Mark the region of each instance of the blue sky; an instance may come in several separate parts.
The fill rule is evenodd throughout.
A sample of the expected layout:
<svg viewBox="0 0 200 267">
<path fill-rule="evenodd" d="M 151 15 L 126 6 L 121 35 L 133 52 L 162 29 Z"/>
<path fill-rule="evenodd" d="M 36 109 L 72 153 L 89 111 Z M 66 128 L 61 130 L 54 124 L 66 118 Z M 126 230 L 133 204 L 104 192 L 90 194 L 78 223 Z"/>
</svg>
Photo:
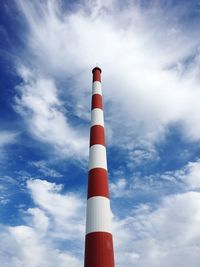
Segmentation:
<svg viewBox="0 0 200 267">
<path fill-rule="evenodd" d="M 113 230 L 116 266 L 189 267 L 199 267 L 200 239 L 200 109 L 199 105 L 200 93 L 200 39 L 199 35 L 200 17 L 200 1 L 119 1 L 115 0 L 103 1 L 31 1 L 19 0 L 0 2 L 0 179 L 0 261 L 2 267 L 21 267 L 27 265 L 31 267 L 79 266 L 83 265 L 83 256 L 85 229 L 85 216 L 91 92 L 91 70 L 97 62 L 103 71 L 102 76 L 111 204 L 113 215 Z"/>
</svg>

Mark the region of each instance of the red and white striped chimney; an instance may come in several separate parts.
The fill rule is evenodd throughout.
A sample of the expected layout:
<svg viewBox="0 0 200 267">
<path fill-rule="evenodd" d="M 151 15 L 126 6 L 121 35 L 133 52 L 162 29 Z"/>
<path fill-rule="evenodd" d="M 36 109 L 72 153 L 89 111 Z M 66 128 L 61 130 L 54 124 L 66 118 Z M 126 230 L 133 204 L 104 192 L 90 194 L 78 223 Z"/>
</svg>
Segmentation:
<svg viewBox="0 0 200 267">
<path fill-rule="evenodd" d="M 114 261 L 113 242 L 111 230 L 111 215 L 109 195 L 107 165 L 104 129 L 104 122 L 102 102 L 101 77 L 101 70 L 98 66 L 92 70 L 93 76 L 92 102 L 91 113 L 90 144 L 89 159 L 88 188 L 87 210 L 86 225 L 85 250 L 85 258 L 84 267 L 114 267 Z"/>
</svg>

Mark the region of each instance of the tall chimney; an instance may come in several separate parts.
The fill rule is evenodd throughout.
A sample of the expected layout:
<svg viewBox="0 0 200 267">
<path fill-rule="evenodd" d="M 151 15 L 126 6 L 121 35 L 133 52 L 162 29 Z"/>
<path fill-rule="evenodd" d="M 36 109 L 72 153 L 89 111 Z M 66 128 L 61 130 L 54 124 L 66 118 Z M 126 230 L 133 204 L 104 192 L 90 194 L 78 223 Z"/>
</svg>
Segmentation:
<svg viewBox="0 0 200 267">
<path fill-rule="evenodd" d="M 106 151 L 104 131 L 104 123 L 102 99 L 101 80 L 101 70 L 98 66 L 92 70 L 93 76 L 92 100 L 91 111 L 90 145 L 89 156 L 88 187 L 87 206 L 86 228 L 85 247 L 85 258 L 84 267 L 114 267 L 114 261 L 113 242 L 111 230 L 111 216 L 109 195 Z"/>
</svg>

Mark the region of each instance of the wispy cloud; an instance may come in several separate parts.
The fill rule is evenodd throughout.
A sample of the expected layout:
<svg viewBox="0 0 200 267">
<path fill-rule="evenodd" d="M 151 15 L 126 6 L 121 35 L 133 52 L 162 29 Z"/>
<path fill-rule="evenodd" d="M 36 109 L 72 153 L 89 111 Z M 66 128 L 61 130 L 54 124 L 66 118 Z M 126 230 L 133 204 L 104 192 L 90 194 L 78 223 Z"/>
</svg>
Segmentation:
<svg viewBox="0 0 200 267">
<path fill-rule="evenodd" d="M 64 108 L 61 101 L 58 96 L 58 91 L 54 81 L 49 78 L 43 78 L 26 68 L 21 66 L 18 71 L 24 82 L 17 87 L 18 91 L 18 95 L 16 98 L 16 105 L 15 107 L 16 111 L 20 113 L 25 120 L 29 129 L 33 136 L 41 141 L 52 145 L 60 156 L 65 155 L 70 155 L 72 158 L 75 154 L 79 158 L 84 158 L 88 151 L 86 137 L 71 127 L 64 113 Z"/>
<path fill-rule="evenodd" d="M 6 147 L 13 144 L 17 142 L 17 140 L 19 133 L 11 131 L 9 131 L 3 130 L 5 131 L 0 131 L 0 157 L 1 161 L 2 161 L 7 158 L 8 154 L 8 149 L 7 151 Z"/>
<path fill-rule="evenodd" d="M 115 171 L 113 174 L 113 180 L 110 184 L 111 196 L 114 198 L 137 198 L 138 195 L 143 196 L 151 202 L 154 202 L 154 198 L 156 201 L 166 195 L 170 195 L 176 193 L 185 192 L 189 192 L 192 190 L 199 192 L 200 188 L 200 159 L 196 159 L 198 160 L 189 162 L 181 168 L 173 171 L 158 172 L 150 175 L 145 175 L 140 172 L 136 172 L 131 174 L 132 175 L 128 174 L 123 171 Z"/>
<path fill-rule="evenodd" d="M 109 144 L 120 145 L 131 150 L 147 150 L 146 156 L 150 157 L 151 153 L 154 149 L 154 144 L 162 141 L 169 126 L 175 123 L 181 124 L 182 133 L 189 141 L 200 140 L 199 119 L 199 74 L 199 48 L 200 39 L 197 34 L 199 22 L 190 26 L 182 23 L 187 7 L 170 7 L 153 4 L 145 8 L 138 4 L 127 2 L 122 8 L 119 1 L 109 1 L 106 5 L 100 1 L 88 1 L 83 4 L 75 5 L 71 12 L 63 11 L 62 4 L 54 1 L 49 1 L 41 3 L 30 3 L 22 0 L 18 2 L 19 8 L 24 15 L 28 28 L 26 35 L 26 51 L 22 60 L 39 72 L 42 78 L 32 87 L 45 83 L 45 87 L 55 87 L 54 79 L 59 80 L 70 79 L 70 88 L 64 89 L 65 95 L 73 98 L 73 112 L 82 119 L 88 117 L 88 94 L 90 86 L 90 68 L 97 62 L 103 67 L 103 76 L 105 100 L 106 119 L 110 132 Z M 70 137 L 67 144 L 72 142 L 71 151 L 78 149 L 72 136 L 76 135 L 72 126 L 66 123 L 67 114 L 65 114 L 64 132 Z M 55 131 L 48 129 L 48 135 L 44 135 L 44 139 L 59 146 Z M 54 117 L 56 121 L 61 120 L 62 114 L 54 109 Z M 65 143 L 62 136 L 58 135 L 66 150 Z M 35 127 L 39 133 L 43 129 Z M 40 111 L 35 116 L 39 119 Z M 61 125 L 57 121 L 59 130 Z M 53 120 L 47 119 L 48 123 Z"/>
<path fill-rule="evenodd" d="M 55 170 L 51 168 L 49 168 L 47 163 L 44 161 L 33 161 L 35 162 L 30 162 L 30 166 L 31 165 L 37 168 L 38 171 L 42 174 L 48 177 L 56 178 L 60 178 L 64 176 L 63 175 Z"/>
<path fill-rule="evenodd" d="M 172 180 L 180 182 L 184 184 L 186 190 L 192 190 L 199 191 L 200 189 L 200 178 L 199 180 L 200 174 L 200 161 L 198 158 L 197 160 L 192 162 L 188 162 L 182 169 L 174 171 L 175 172 L 166 172 L 165 174 L 161 175 L 162 178 L 168 180 Z"/>
<path fill-rule="evenodd" d="M 17 183 L 12 177 L 8 176 L 1 176 L 0 179 L 0 205 L 5 205 L 10 202 L 10 197 L 12 194 L 13 188 L 15 188 Z"/>
<path fill-rule="evenodd" d="M 0 148 L 2 147 L 16 142 L 17 136 L 18 134 L 14 132 L 6 131 L 0 131 Z"/>
</svg>

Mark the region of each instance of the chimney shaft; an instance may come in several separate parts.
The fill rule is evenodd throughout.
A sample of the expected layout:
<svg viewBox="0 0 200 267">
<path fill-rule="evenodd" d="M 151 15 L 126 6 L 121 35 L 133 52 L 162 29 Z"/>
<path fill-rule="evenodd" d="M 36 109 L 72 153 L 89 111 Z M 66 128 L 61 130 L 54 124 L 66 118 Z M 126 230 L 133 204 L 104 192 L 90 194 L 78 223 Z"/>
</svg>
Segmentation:
<svg viewBox="0 0 200 267">
<path fill-rule="evenodd" d="M 101 68 L 96 67 L 92 70 L 93 76 L 92 100 L 91 113 L 90 143 L 89 158 L 88 185 L 86 228 L 85 247 L 85 258 L 84 267 L 114 267 L 114 261 L 113 242 L 111 230 L 111 216 L 109 195 L 106 151 L 104 131 L 104 121 L 102 100 L 101 79 Z"/>
</svg>

